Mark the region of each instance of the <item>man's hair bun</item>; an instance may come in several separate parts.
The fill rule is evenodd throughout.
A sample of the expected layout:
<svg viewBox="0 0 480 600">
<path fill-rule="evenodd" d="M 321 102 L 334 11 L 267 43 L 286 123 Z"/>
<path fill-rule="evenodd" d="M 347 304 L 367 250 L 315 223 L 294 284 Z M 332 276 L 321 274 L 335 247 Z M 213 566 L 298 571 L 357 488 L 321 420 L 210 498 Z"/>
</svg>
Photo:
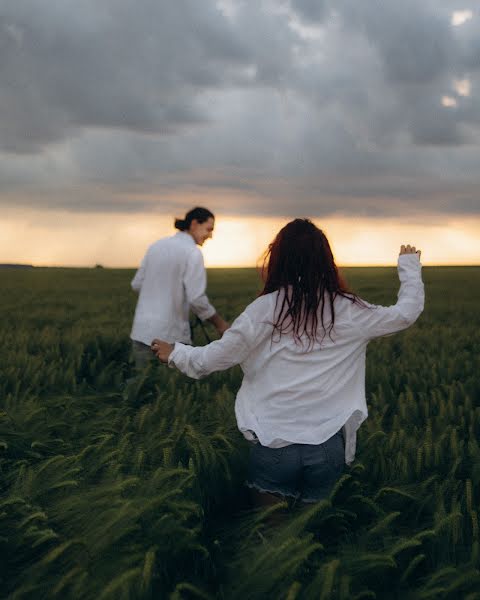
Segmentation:
<svg viewBox="0 0 480 600">
<path fill-rule="evenodd" d="M 187 227 L 186 228 L 186 223 L 185 219 L 175 219 L 175 228 L 181 230 L 179 231 L 184 231 Z"/>
<path fill-rule="evenodd" d="M 196 220 L 200 223 L 204 223 L 206 221 L 210 218 L 215 218 L 213 213 L 209 210 L 205 208 L 201 207 L 196 207 L 187 213 L 184 219 L 175 219 L 175 228 L 181 231 L 189 230 L 192 220 Z"/>
</svg>

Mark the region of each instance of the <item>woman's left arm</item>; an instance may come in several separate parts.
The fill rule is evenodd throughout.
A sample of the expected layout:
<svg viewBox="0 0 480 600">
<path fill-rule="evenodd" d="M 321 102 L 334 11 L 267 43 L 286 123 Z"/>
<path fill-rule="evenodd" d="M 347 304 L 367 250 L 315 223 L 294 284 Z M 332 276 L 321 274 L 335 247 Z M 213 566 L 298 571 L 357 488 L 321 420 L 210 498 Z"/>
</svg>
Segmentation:
<svg viewBox="0 0 480 600">
<path fill-rule="evenodd" d="M 224 333 L 222 338 L 214 341 L 205 346 L 194 347 L 178 343 L 174 345 L 157 340 L 153 340 L 151 347 L 160 360 L 178 368 L 182 372 L 192 378 L 199 379 L 215 371 L 225 370 L 246 360 L 251 350 L 256 344 L 255 326 L 247 313 L 243 312 L 232 324 L 230 328 Z"/>
</svg>

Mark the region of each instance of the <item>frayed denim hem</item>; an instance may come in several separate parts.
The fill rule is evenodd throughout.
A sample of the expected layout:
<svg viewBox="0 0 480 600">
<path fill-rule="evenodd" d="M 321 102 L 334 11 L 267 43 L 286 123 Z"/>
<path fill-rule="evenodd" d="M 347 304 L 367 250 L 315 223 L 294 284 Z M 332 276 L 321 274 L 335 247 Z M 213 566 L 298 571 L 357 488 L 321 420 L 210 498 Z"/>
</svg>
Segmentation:
<svg viewBox="0 0 480 600">
<path fill-rule="evenodd" d="M 261 493 L 267 493 L 280 496 L 284 498 L 290 498 L 294 500 L 299 500 L 299 495 L 285 493 L 279 490 L 275 490 L 267 489 L 261 487 L 254 483 L 248 482 L 250 481 L 245 481 L 244 484 L 247 488 L 254 489 Z"/>
<path fill-rule="evenodd" d="M 302 503 L 309 504 L 313 504 L 321 502 L 327 498 L 320 498 L 316 499 L 310 498 L 299 498 L 299 499 Z"/>
</svg>

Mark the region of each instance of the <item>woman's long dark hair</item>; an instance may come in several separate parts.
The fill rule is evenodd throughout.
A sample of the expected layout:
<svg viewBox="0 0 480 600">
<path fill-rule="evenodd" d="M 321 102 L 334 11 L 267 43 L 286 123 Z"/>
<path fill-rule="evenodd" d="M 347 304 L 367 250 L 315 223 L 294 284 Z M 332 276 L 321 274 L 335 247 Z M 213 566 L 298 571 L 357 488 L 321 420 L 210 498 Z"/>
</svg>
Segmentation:
<svg viewBox="0 0 480 600">
<path fill-rule="evenodd" d="M 214 214 L 209 210 L 205 208 L 201 207 L 196 207 L 186 213 L 185 219 L 175 219 L 174 227 L 182 231 L 187 231 L 190 227 L 192 220 L 196 220 L 200 223 L 204 223 L 206 221 L 210 218 L 215 219 Z"/>
<path fill-rule="evenodd" d="M 354 302 L 362 302 L 357 296 L 349 291 L 335 264 L 330 246 L 325 234 L 308 219 L 295 219 L 282 228 L 266 251 L 262 269 L 264 285 L 261 295 L 283 290 L 285 294 L 279 294 L 276 301 L 272 338 L 276 331 L 280 336 L 285 333 L 292 333 L 295 341 L 300 343 L 303 336 L 307 336 L 309 349 L 318 340 L 319 318 L 323 330 L 322 341 L 327 333 L 330 337 L 335 323 L 334 301 L 336 296 L 343 296 Z M 330 309 L 331 319 L 327 328 L 324 321 L 325 306 L 327 302 Z"/>
</svg>

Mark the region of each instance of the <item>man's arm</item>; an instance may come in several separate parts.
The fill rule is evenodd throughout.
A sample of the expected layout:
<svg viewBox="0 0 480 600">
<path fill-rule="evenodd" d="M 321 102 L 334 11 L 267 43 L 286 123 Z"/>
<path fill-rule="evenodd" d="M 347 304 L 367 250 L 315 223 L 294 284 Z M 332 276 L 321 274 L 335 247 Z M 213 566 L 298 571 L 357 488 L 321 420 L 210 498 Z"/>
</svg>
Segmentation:
<svg viewBox="0 0 480 600">
<path fill-rule="evenodd" d="M 188 302 L 191 309 L 202 321 L 208 320 L 215 326 L 219 334 L 222 335 L 230 325 L 215 311 L 215 309 L 210 303 L 206 294 L 206 274 L 202 254 L 199 250 L 195 250 L 190 255 L 185 272 L 184 279 L 184 285 Z"/>
<path fill-rule="evenodd" d="M 146 266 L 147 258 L 147 253 L 143 258 L 140 266 L 131 282 L 132 289 L 138 293 L 141 289 L 141 287 L 145 277 Z"/>
<path fill-rule="evenodd" d="M 216 312 L 213 316 L 207 319 L 210 323 L 212 323 L 217 330 L 220 335 L 224 335 L 223 334 L 230 326 L 230 324 L 226 321 L 217 313 Z"/>
</svg>

